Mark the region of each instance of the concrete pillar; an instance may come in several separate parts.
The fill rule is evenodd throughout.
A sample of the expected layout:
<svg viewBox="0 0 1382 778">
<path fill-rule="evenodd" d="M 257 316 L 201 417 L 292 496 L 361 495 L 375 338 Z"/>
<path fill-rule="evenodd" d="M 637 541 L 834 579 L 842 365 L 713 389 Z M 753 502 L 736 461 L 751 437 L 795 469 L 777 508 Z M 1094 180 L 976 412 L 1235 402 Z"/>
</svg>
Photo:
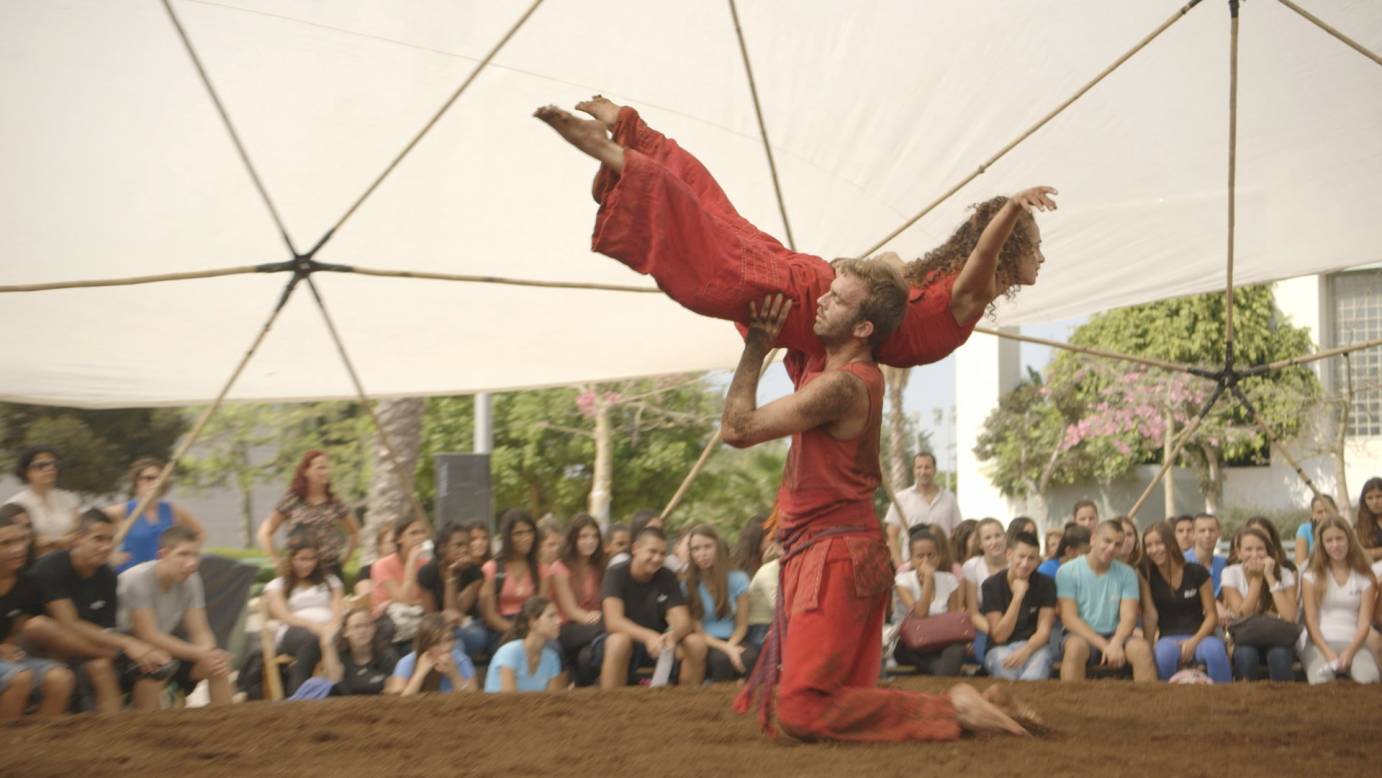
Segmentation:
<svg viewBox="0 0 1382 778">
<path fill-rule="evenodd" d="M 1017 385 L 1020 375 L 1020 344 L 1016 341 L 976 333 L 956 353 L 956 440 L 959 489 L 957 496 L 962 515 L 966 518 L 996 517 L 1005 522 L 1011 518 L 1008 502 L 984 474 L 983 467 L 974 454 L 974 449 L 986 418 L 998 405 L 999 397 Z M 1002 328 L 1007 332 L 1018 332 L 1017 328 Z"/>
</svg>

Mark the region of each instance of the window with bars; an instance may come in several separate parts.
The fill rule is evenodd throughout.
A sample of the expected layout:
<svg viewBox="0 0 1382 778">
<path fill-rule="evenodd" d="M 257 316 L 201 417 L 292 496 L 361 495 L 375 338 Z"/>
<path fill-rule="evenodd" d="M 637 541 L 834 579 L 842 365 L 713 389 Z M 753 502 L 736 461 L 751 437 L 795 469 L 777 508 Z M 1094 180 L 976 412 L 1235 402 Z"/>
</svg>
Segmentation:
<svg viewBox="0 0 1382 778">
<path fill-rule="evenodd" d="M 1382 270 L 1370 269 L 1333 274 L 1330 280 L 1330 291 L 1334 304 L 1334 345 L 1344 345 L 1382 338 Z M 1350 358 L 1354 395 L 1350 412 L 1348 433 L 1349 437 L 1382 436 L 1382 349 L 1375 348 L 1351 353 Z M 1342 390 L 1347 386 L 1346 363 L 1344 359 L 1336 358 L 1332 360 L 1336 388 Z"/>
</svg>

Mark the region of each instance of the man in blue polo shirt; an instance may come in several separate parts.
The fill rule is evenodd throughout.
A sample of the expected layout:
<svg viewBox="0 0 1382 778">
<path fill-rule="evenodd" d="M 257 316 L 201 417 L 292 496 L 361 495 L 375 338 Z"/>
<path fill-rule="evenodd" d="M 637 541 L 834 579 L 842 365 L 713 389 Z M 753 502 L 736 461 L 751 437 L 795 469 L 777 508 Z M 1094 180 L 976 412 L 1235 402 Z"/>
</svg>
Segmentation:
<svg viewBox="0 0 1382 778">
<path fill-rule="evenodd" d="M 1227 564 L 1227 558 L 1214 552 L 1222 533 L 1219 521 L 1213 514 L 1202 513 L 1193 518 L 1193 546 L 1184 554 L 1186 563 L 1196 563 L 1210 570 L 1214 597 L 1218 600 L 1221 590 L 1221 575 Z"/>
<path fill-rule="evenodd" d="M 1131 664 L 1135 681 L 1155 681 L 1157 677 L 1152 651 L 1145 639 L 1132 637 L 1137 620 L 1140 595 L 1137 575 L 1129 566 L 1116 560 L 1115 555 L 1123 540 L 1124 529 L 1118 520 L 1106 520 L 1097 526 L 1088 553 L 1061 566 L 1056 576 L 1058 604 L 1065 634 L 1061 667 L 1061 681 L 1084 680 L 1089 665 L 1105 665 L 1117 669 Z"/>
</svg>

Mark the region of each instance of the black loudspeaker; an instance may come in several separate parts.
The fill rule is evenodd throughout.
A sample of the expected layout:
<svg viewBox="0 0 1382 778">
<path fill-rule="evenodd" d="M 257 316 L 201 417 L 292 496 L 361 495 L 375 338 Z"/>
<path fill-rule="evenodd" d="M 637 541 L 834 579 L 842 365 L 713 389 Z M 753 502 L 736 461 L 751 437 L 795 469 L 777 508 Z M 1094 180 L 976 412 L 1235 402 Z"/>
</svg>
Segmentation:
<svg viewBox="0 0 1382 778">
<path fill-rule="evenodd" d="M 437 519 L 440 524 L 478 519 L 484 522 L 494 535 L 494 513 L 492 503 L 491 466 L 489 454 L 464 453 L 445 453 L 434 456 L 436 471 L 436 503 Z"/>
</svg>

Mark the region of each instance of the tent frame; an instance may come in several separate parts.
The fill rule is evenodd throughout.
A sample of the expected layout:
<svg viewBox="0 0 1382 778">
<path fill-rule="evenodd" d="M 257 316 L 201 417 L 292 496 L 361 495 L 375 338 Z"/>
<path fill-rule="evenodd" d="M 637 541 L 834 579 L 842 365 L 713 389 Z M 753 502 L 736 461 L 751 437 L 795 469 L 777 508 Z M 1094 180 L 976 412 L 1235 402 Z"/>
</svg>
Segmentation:
<svg viewBox="0 0 1382 778">
<path fill-rule="evenodd" d="M 117 278 L 0 286 L 0 294 L 155 283 L 255 273 L 291 273 L 273 309 L 210 406 L 206 408 L 161 471 L 153 489 L 128 514 L 118 531 L 117 543 L 168 480 L 177 463 L 195 443 L 269 333 L 290 297 L 305 280 L 361 403 L 365 407 L 416 517 L 428 527 L 432 526 L 413 490 L 411 475 L 402 468 L 320 292 L 310 276 L 318 272 L 342 272 L 373 276 L 635 293 L 661 293 L 657 289 L 642 286 L 539 281 L 488 276 L 383 270 L 316 261 L 315 256 L 450 108 L 544 2 L 534 0 L 380 174 L 307 252 L 299 252 L 170 0 L 160 0 L 292 258 L 288 260 L 199 271 Z M 1190 374 L 1214 383 L 1214 388 L 1192 422 L 1181 432 L 1158 472 L 1126 514 L 1134 517 L 1174 464 L 1180 452 L 1221 398 L 1231 394 L 1316 496 L 1320 490 L 1268 426 L 1240 386 L 1241 380 L 1293 366 L 1382 346 L 1381 338 L 1242 369 L 1235 364 L 1233 324 L 1238 62 L 1240 0 L 1227 0 L 1230 19 L 1228 210 L 1225 298 L 1225 363 L 1215 370 L 978 327 L 975 332 L 1165 370 Z M 1190 0 L 1075 92 L 897 228 L 860 254 L 871 256 L 964 188 L 1124 64 L 1203 1 Z M 736 0 L 727 0 L 788 245 L 795 249 L 786 203 L 778 175 Z M 1291 0 L 1277 0 L 1303 18 L 1380 66 L 1382 58 Z M 662 513 L 664 518 L 674 511 L 722 438 L 718 429 Z M 896 494 L 884 479 L 890 499 L 897 504 Z"/>
</svg>

